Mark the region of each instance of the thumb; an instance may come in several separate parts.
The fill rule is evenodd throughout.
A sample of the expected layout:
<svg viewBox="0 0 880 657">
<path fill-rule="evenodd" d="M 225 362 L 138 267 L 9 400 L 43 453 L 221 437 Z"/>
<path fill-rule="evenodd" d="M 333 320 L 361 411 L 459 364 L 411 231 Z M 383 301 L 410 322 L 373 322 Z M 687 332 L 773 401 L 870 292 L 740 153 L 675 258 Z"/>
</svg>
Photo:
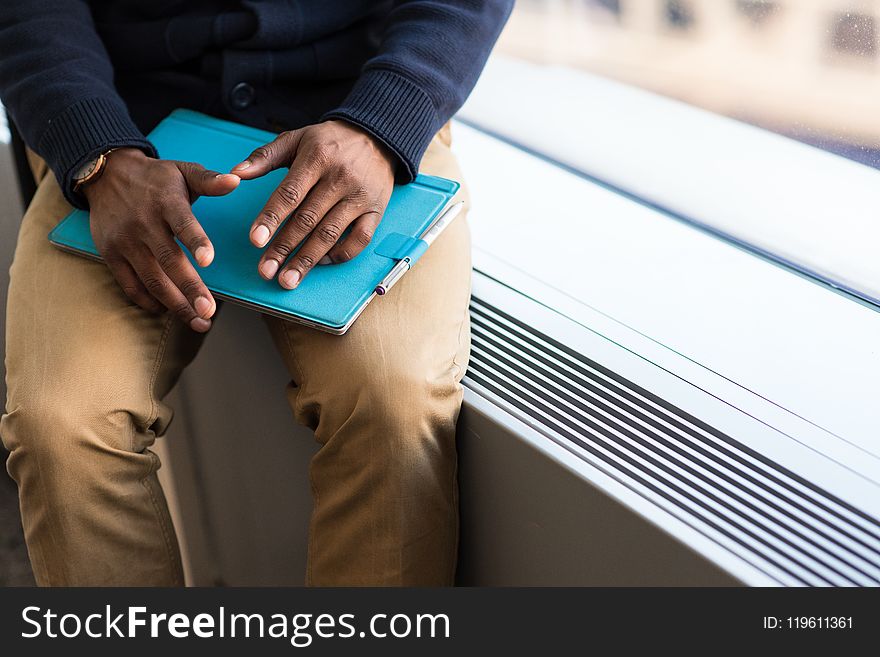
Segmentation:
<svg viewBox="0 0 880 657">
<path fill-rule="evenodd" d="M 232 174 L 223 174 L 216 171 L 206 169 L 199 164 L 186 162 L 180 162 L 178 167 L 183 175 L 190 193 L 190 198 L 193 202 L 200 196 L 219 196 L 227 194 L 234 190 L 240 184 L 240 178 Z"/>
</svg>

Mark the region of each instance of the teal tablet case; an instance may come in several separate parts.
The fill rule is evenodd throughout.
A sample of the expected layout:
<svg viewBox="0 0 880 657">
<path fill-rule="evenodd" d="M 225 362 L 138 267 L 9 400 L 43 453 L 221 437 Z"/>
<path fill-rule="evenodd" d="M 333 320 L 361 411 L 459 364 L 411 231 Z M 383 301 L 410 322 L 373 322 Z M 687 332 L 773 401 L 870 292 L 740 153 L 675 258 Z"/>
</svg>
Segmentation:
<svg viewBox="0 0 880 657">
<path fill-rule="evenodd" d="M 295 290 L 285 290 L 274 281 L 264 281 L 256 271 L 262 251 L 249 242 L 249 230 L 256 216 L 288 170 L 282 169 L 253 181 L 243 181 L 235 191 L 225 197 L 202 197 L 193 205 L 193 211 L 214 245 L 216 257 L 210 266 L 197 269 L 209 289 L 217 296 L 275 315 L 335 333 L 344 332 L 373 296 L 376 287 L 401 258 L 410 257 L 414 263 L 427 247 L 420 237 L 444 209 L 459 188 L 459 182 L 420 174 L 412 184 L 396 185 L 383 218 L 367 248 L 349 262 L 315 267 Z M 148 135 L 162 158 L 197 162 L 210 169 L 226 173 L 257 147 L 274 139 L 272 133 L 218 119 L 187 110 L 175 110 Z M 61 221 L 49 236 L 50 242 L 62 248 L 93 257 L 99 257 L 90 233 L 88 212 L 76 210 Z"/>
</svg>

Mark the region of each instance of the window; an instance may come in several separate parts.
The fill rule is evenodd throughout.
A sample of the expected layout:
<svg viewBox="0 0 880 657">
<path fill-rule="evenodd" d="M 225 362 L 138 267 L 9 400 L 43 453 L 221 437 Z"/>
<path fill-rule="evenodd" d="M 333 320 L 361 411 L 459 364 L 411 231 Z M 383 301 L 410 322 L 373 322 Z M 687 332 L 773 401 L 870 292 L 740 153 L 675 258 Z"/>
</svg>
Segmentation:
<svg viewBox="0 0 880 657">
<path fill-rule="evenodd" d="M 875 167 L 880 168 L 880 62 L 879 28 L 880 0 L 605 0 L 534 0 L 518 4 L 498 46 L 500 53 L 535 62 L 584 70 L 691 103 L 702 108 L 765 128 Z"/>
<path fill-rule="evenodd" d="M 599 0 L 536 0 L 517 5 L 481 83 L 463 110 L 466 120 L 568 169 L 710 233 L 862 299 L 880 310 L 880 262 L 871 250 L 880 238 L 875 209 L 880 201 L 880 33 L 880 0 L 620 0 L 613 11 Z M 634 233 L 633 244 L 644 237 Z"/>
</svg>

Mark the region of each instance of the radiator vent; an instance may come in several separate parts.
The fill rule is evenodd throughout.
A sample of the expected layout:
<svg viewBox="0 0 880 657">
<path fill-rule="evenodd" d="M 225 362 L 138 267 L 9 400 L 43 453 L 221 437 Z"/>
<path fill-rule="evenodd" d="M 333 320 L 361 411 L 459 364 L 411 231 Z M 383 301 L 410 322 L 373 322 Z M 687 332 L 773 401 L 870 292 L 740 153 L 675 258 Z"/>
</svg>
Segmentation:
<svg viewBox="0 0 880 657">
<path fill-rule="evenodd" d="M 465 385 L 487 394 L 524 421 L 772 577 L 783 585 L 880 585 L 880 522 L 715 428 L 476 297 L 472 301 L 472 354 Z"/>
</svg>

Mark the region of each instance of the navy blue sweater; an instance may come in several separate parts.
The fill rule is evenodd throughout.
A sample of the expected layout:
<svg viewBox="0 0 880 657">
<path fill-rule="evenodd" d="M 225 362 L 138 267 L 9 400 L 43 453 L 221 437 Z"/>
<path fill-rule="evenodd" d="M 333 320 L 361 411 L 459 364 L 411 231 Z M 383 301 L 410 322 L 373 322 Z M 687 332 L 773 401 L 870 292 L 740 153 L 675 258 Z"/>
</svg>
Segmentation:
<svg viewBox="0 0 880 657">
<path fill-rule="evenodd" d="M 47 161 L 72 204 L 83 207 L 86 200 L 72 191 L 72 176 L 79 166 L 110 147 L 133 146 L 157 155 L 143 135 L 174 108 L 185 107 L 274 131 L 295 128 L 329 118 L 342 118 L 363 127 L 388 145 L 400 159 L 399 176 L 404 183 L 413 178 L 432 135 L 454 114 L 472 89 L 513 4 L 513 0 L 0 0 L 0 97 L 27 144 Z"/>
</svg>

